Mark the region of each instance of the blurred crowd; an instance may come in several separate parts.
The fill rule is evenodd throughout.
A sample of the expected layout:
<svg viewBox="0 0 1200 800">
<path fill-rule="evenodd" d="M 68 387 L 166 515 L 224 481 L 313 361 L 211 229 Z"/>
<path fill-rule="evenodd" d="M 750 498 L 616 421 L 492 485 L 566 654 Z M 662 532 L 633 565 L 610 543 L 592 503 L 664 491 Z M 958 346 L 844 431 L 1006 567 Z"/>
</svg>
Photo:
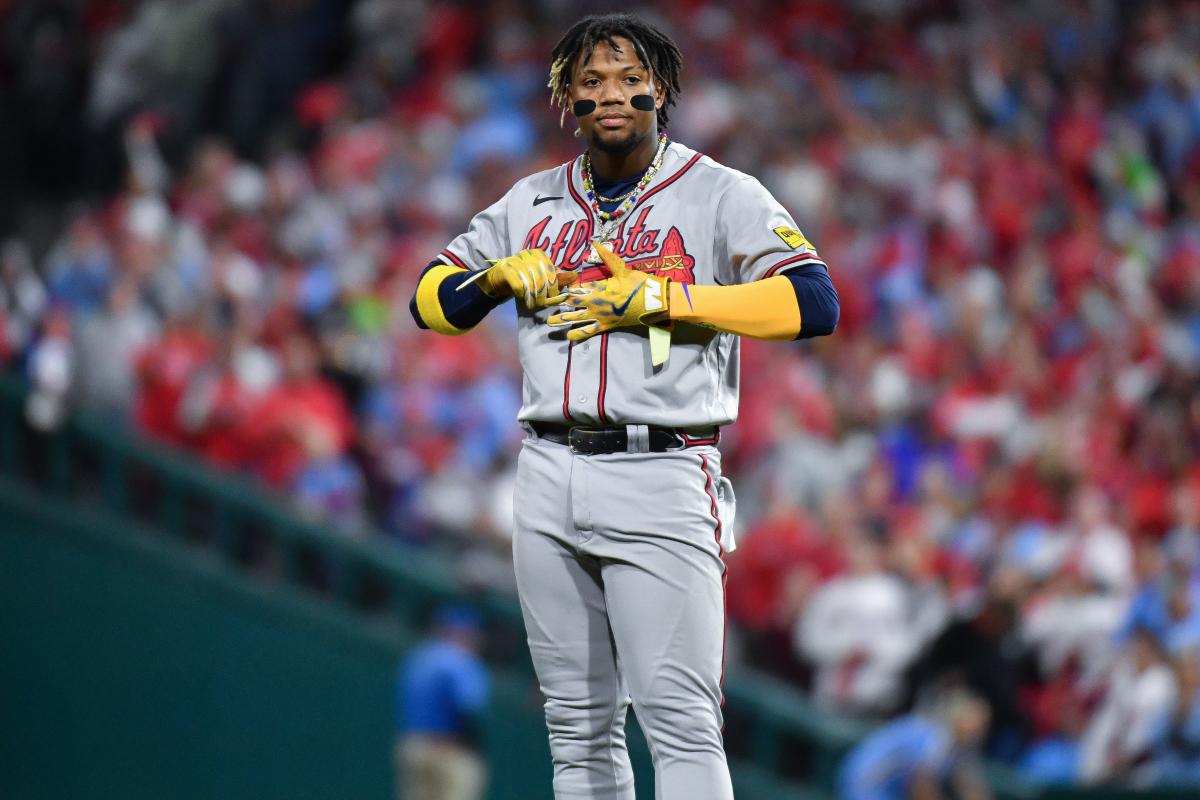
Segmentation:
<svg viewBox="0 0 1200 800">
<path fill-rule="evenodd" d="M 685 55 L 682 96 L 669 135 L 761 179 L 788 208 L 829 265 L 843 305 L 838 332 L 811 345 L 743 342 L 741 419 L 723 437 L 724 462 L 740 494 L 739 549 L 728 558 L 732 656 L 802 684 L 828 709 L 880 721 L 908 711 L 948 685 L 972 691 L 991 708 L 983 748 L 1038 782 L 1200 782 L 1200 2 L 870 0 L 740 4 L 737 13 L 704 0 L 675 0 L 643 12 L 673 34 Z M 343 534 L 458 543 L 470 580 L 511 589 L 507 557 L 520 385 L 511 308 L 497 309 L 473 335 L 450 338 L 417 331 L 406 308 L 421 267 L 519 177 L 570 160 L 580 147 L 547 104 L 546 59 L 553 42 L 588 4 L 276 0 L 239 4 L 241 25 L 219 24 L 234 3 L 149 1 L 57 5 L 109 8 L 112 20 L 89 40 L 85 107 L 108 112 L 123 166 L 120 186 L 78 203 L 43 254 L 14 234 L 0 248 L 0 361 L 30 378 L 30 420 L 49 427 L 77 403 L 270 485 Z M 331 45 L 308 34 L 328 14 L 337 17 L 345 58 L 324 75 L 303 58 Z M 38 71 L 9 53 L 0 83 Z M 0 20 L 33 4 L 0 3 Z M 29 21 L 28 54 L 45 32 Z"/>
</svg>

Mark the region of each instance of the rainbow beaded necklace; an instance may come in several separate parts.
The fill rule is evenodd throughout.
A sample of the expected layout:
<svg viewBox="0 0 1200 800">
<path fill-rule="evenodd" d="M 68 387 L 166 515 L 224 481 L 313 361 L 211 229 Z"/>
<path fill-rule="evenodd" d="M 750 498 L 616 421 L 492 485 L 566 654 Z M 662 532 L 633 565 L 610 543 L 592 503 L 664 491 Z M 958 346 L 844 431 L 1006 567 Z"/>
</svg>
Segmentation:
<svg viewBox="0 0 1200 800">
<path fill-rule="evenodd" d="M 658 147 L 649 167 L 638 183 L 631 191 L 619 198 L 602 198 L 595 190 L 593 181 L 589 154 L 585 153 L 582 160 L 581 175 L 584 190 L 592 210 L 600 222 L 600 230 L 593 242 L 609 243 L 622 218 L 631 210 L 644 190 L 660 169 L 664 159 L 667 141 L 667 134 L 665 130 L 659 134 Z M 608 202 L 623 201 L 619 207 L 610 212 L 602 211 L 600 204 L 601 200 Z"/>
</svg>

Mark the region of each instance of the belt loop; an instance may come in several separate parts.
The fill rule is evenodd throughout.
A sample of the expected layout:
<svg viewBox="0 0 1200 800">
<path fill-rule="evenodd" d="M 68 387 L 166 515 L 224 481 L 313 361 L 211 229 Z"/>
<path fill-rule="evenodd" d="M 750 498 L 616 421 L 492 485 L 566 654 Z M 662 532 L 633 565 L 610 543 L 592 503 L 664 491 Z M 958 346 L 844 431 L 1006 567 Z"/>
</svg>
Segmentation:
<svg viewBox="0 0 1200 800">
<path fill-rule="evenodd" d="M 632 425 L 626 425 L 627 441 L 627 452 L 632 453 L 646 453 L 650 452 L 649 425 Z"/>
</svg>

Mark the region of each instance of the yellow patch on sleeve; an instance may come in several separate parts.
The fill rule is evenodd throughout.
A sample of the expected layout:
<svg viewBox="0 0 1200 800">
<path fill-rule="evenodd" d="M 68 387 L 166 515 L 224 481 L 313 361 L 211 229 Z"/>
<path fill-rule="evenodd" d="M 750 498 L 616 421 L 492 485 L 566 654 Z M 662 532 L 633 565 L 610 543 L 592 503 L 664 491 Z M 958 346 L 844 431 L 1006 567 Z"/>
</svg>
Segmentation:
<svg viewBox="0 0 1200 800">
<path fill-rule="evenodd" d="M 773 230 L 787 246 L 794 250 L 802 247 L 806 247 L 815 251 L 815 248 L 800 231 L 786 226 L 781 226 L 773 228 Z"/>
</svg>

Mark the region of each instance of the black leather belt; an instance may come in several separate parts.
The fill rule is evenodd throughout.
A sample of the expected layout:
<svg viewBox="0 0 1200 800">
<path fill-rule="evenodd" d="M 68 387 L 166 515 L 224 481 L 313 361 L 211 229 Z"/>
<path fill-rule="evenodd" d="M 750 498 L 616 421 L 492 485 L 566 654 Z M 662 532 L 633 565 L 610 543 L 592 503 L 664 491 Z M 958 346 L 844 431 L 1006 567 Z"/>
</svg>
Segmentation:
<svg viewBox="0 0 1200 800">
<path fill-rule="evenodd" d="M 709 434 L 695 435 L 676 429 L 644 425 L 599 427 L 575 426 L 535 422 L 530 422 L 530 426 L 538 438 L 568 446 L 578 455 L 597 455 L 630 452 L 664 452 L 704 445 L 715 445 L 719 440 L 719 431 L 714 428 Z"/>
</svg>

